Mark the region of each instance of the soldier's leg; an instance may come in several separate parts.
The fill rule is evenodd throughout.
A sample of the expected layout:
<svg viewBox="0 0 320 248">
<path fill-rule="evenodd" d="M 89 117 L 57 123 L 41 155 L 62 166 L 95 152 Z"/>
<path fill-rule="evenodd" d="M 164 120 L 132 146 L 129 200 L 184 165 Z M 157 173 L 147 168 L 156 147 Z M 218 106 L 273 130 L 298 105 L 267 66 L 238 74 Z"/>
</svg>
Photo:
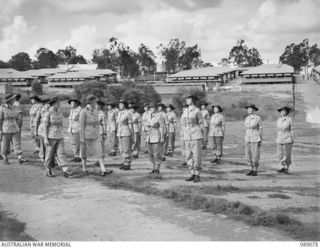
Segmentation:
<svg viewBox="0 0 320 248">
<path fill-rule="evenodd" d="M 11 138 L 12 144 L 15 154 L 16 155 L 18 156 L 18 159 L 21 159 L 22 152 L 21 145 L 21 135 L 20 137 L 19 132 L 15 133 L 13 133 Z"/>
<path fill-rule="evenodd" d="M 57 139 L 56 150 L 56 155 L 59 161 L 59 165 L 62 169 L 63 172 L 65 172 L 69 170 L 69 165 L 66 158 L 64 146 L 64 139 L 59 139 L 58 141 Z"/>
<path fill-rule="evenodd" d="M 200 176 L 201 165 L 202 159 L 202 150 L 203 140 L 201 139 L 197 140 L 193 140 L 192 143 L 192 150 L 194 161 L 193 167 L 196 175 Z"/>
<path fill-rule="evenodd" d="M 78 132 L 73 134 L 74 138 L 75 147 L 74 148 L 74 152 L 75 158 L 79 158 L 80 154 L 80 133 Z"/>
<path fill-rule="evenodd" d="M 161 152 L 160 145 L 159 143 L 154 143 L 153 145 L 154 157 L 155 168 L 157 171 L 158 174 L 160 170 L 161 163 L 162 159 L 161 161 L 162 156 Z"/>
<path fill-rule="evenodd" d="M 277 144 L 277 155 L 281 165 L 283 165 L 283 167 L 285 167 L 284 165 L 284 161 L 285 162 L 283 158 L 284 158 L 284 145 L 282 144 Z"/>
<path fill-rule="evenodd" d="M 216 156 L 220 162 L 220 160 L 222 155 L 223 145 L 223 141 L 224 137 L 222 136 L 216 137 L 217 139 L 217 143 Z"/>
<path fill-rule="evenodd" d="M 40 143 L 39 157 L 42 162 L 45 163 L 45 158 L 46 148 L 44 142 L 44 138 L 41 136 L 39 137 Z"/>
<path fill-rule="evenodd" d="M 35 128 L 34 126 L 30 126 L 30 130 L 32 139 L 34 146 L 36 152 L 39 151 L 40 147 L 39 149 L 39 144 L 38 140 L 35 135 Z"/>
<path fill-rule="evenodd" d="M 168 142 L 169 138 L 168 137 L 168 132 L 164 137 L 164 141 L 162 147 L 163 145 L 162 152 L 163 156 L 166 156 L 168 152 Z"/>
<path fill-rule="evenodd" d="M 217 137 L 215 136 L 213 136 L 212 141 L 212 148 L 215 155 L 215 159 L 211 162 L 216 162 L 217 160 L 217 145 L 218 147 L 217 141 Z"/>
<path fill-rule="evenodd" d="M 182 156 L 185 156 L 185 141 L 183 136 L 184 135 L 180 133 L 180 139 L 181 153 Z"/>
<path fill-rule="evenodd" d="M 258 168 L 260 159 L 260 143 L 258 142 L 252 142 L 251 145 L 252 160 L 255 172 L 256 170 L 257 172 Z"/>
<path fill-rule="evenodd" d="M 287 167 L 286 169 L 289 169 L 290 164 L 291 166 L 292 160 L 291 162 L 292 147 L 292 143 L 287 143 L 289 144 L 284 144 L 284 149 L 285 159 L 285 163 Z"/>
<path fill-rule="evenodd" d="M 202 131 L 203 129 L 203 149 L 206 149 L 207 148 L 208 140 L 208 127 L 203 127 Z"/>
<path fill-rule="evenodd" d="M 192 141 L 188 140 L 186 140 L 185 143 L 185 158 L 189 167 L 191 175 L 191 177 L 186 180 L 189 181 L 193 180 L 195 174 L 194 165 L 193 167 L 194 161 L 192 149 Z"/>
<path fill-rule="evenodd" d="M 252 154 L 251 151 L 251 143 L 247 142 L 245 142 L 245 153 L 247 161 L 247 163 L 250 167 L 251 170 L 253 170 Z"/>
<path fill-rule="evenodd" d="M 173 132 L 169 132 L 168 137 L 168 152 L 171 156 L 173 152 L 174 142 L 174 134 Z"/>
<path fill-rule="evenodd" d="M 2 148 L 1 152 L 3 157 L 4 157 L 5 161 L 7 161 L 7 157 L 10 153 L 10 146 L 12 134 L 10 133 L 2 133 L 2 140 L 1 144 Z"/>
<path fill-rule="evenodd" d="M 139 154 L 141 146 L 141 133 L 137 133 L 137 142 L 136 146 L 137 156 L 139 156 Z"/>
<path fill-rule="evenodd" d="M 138 138 L 139 134 L 138 133 L 134 133 L 133 140 L 132 148 L 133 152 L 133 155 L 136 156 L 137 156 L 138 150 Z"/>
<path fill-rule="evenodd" d="M 55 166 L 56 146 L 57 147 L 58 140 L 54 139 L 49 139 L 49 143 L 46 147 L 45 162 L 45 167 L 47 168 L 47 172 L 51 173 L 51 169 Z"/>
<path fill-rule="evenodd" d="M 131 136 L 124 136 L 126 137 L 121 137 L 121 146 L 123 150 L 124 164 L 124 165 L 129 166 L 131 165 L 131 159 L 132 161 L 131 154 Z"/>
<path fill-rule="evenodd" d="M 81 160 L 82 164 L 82 169 L 84 172 L 88 172 L 87 171 L 86 167 L 87 159 L 86 145 L 85 141 L 84 143 L 80 143 L 80 155 L 82 162 Z"/>
</svg>

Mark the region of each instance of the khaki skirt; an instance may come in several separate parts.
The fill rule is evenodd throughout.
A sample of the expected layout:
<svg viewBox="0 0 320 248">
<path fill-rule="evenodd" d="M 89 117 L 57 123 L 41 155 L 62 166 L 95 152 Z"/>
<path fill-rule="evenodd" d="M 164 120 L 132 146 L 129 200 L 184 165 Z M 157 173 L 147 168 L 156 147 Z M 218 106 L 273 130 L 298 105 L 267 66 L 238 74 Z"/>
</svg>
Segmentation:
<svg viewBox="0 0 320 248">
<path fill-rule="evenodd" d="M 82 159 L 94 159 L 103 158 L 103 153 L 101 143 L 102 142 L 98 139 L 85 139 L 85 143 L 83 145 L 81 142 L 80 147 L 80 155 Z"/>
</svg>

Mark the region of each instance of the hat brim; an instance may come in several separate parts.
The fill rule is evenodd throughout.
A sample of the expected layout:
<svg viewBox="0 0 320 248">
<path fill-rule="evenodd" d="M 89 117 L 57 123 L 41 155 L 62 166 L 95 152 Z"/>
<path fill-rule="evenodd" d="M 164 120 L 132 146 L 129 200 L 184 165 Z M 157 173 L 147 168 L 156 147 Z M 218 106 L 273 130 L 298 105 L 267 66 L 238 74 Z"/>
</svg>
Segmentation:
<svg viewBox="0 0 320 248">
<path fill-rule="evenodd" d="M 255 106 L 245 106 L 245 109 L 251 108 L 256 111 L 258 111 L 260 109 Z"/>
<path fill-rule="evenodd" d="M 11 96 L 10 98 L 6 99 L 5 98 L 5 102 L 9 102 L 15 99 L 16 99 L 16 95 Z"/>
<path fill-rule="evenodd" d="M 276 111 L 281 112 L 282 110 L 286 110 L 287 113 L 291 112 L 291 108 L 287 107 L 284 107 L 280 108 Z"/>
<path fill-rule="evenodd" d="M 217 107 L 219 110 L 219 112 L 223 112 L 223 110 L 221 106 L 217 105 L 213 105 L 212 108 Z"/>
<path fill-rule="evenodd" d="M 68 104 L 71 104 L 71 102 L 75 102 L 76 103 L 81 104 L 81 101 L 77 99 L 69 99 L 68 102 Z"/>
<path fill-rule="evenodd" d="M 31 95 L 30 100 L 33 99 L 40 102 L 42 100 L 37 96 L 32 96 Z"/>
</svg>

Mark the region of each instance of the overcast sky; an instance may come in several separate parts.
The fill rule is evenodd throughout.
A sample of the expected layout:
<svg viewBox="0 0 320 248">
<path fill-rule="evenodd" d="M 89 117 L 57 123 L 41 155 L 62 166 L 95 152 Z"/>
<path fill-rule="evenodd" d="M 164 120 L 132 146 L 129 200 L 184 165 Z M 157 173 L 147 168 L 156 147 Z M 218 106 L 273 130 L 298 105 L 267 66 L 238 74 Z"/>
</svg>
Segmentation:
<svg viewBox="0 0 320 248">
<path fill-rule="evenodd" d="M 104 47 L 110 37 L 116 37 L 127 44 L 135 50 L 140 43 L 144 43 L 156 52 L 156 47 L 161 43 L 167 44 L 171 38 L 178 38 L 186 41 L 188 45 L 198 44 L 202 52 L 202 59 L 206 62 L 216 62 L 227 56 L 230 50 L 238 39 L 244 39 L 249 47 L 254 46 L 259 50 L 264 62 L 276 62 L 287 44 L 300 42 L 305 38 L 309 38 L 311 44 L 317 43 L 320 47 L 320 0 L 0 0 L 0 60 L 7 61 L 13 55 L 22 51 L 28 52 L 32 60 L 37 49 L 43 47 L 56 51 L 68 45 L 72 45 L 78 50 L 78 54 L 83 54 L 86 59 L 91 59 L 92 49 Z"/>
</svg>

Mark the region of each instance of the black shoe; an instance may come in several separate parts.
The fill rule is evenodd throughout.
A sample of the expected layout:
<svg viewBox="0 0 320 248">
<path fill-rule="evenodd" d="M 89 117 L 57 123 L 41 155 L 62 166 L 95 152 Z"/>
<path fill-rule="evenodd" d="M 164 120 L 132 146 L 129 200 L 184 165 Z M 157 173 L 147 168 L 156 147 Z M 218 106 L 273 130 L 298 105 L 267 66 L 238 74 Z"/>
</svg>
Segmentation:
<svg viewBox="0 0 320 248">
<path fill-rule="evenodd" d="M 116 156 L 116 152 L 112 152 L 107 155 L 109 156 Z"/>
<path fill-rule="evenodd" d="M 148 151 L 144 151 L 144 154 L 148 154 L 149 152 Z"/>
<path fill-rule="evenodd" d="M 257 176 L 257 174 L 258 176 L 257 171 L 253 171 L 252 174 L 252 176 Z"/>
<path fill-rule="evenodd" d="M 148 174 L 154 174 L 155 172 L 155 170 L 151 170 L 153 171 L 148 172 Z"/>
<path fill-rule="evenodd" d="M 70 171 L 65 171 L 64 174 L 64 178 L 72 178 L 74 175 L 74 173 Z"/>
<path fill-rule="evenodd" d="M 38 154 L 39 152 L 39 150 L 35 150 L 34 153 L 34 154 Z"/>
<path fill-rule="evenodd" d="M 133 155 L 132 158 L 137 159 L 138 157 L 138 155 Z"/>
<path fill-rule="evenodd" d="M 207 150 L 207 146 L 202 146 L 202 150 Z"/>
<path fill-rule="evenodd" d="M 218 159 L 216 158 L 211 160 L 210 159 L 210 163 L 217 163 Z"/>
<path fill-rule="evenodd" d="M 187 162 L 184 162 L 180 165 L 184 166 L 187 166 Z"/>
<path fill-rule="evenodd" d="M 252 169 L 250 172 L 245 175 L 250 176 L 252 175 L 254 171 Z"/>
<path fill-rule="evenodd" d="M 283 171 L 284 174 L 289 174 L 289 173 L 288 169 L 284 169 L 284 173 Z"/>
<path fill-rule="evenodd" d="M 111 170 L 107 170 L 102 172 L 101 171 L 101 176 L 103 176 L 111 174 L 113 171 Z"/>
<path fill-rule="evenodd" d="M 46 176 L 49 177 L 55 177 L 55 176 L 50 169 L 48 172 L 47 170 Z"/>
<path fill-rule="evenodd" d="M 279 173 L 284 173 L 285 169 L 286 168 L 283 168 L 277 171 Z"/>
<path fill-rule="evenodd" d="M 130 170 L 132 168 L 129 166 L 125 166 L 124 165 L 123 170 Z"/>
<path fill-rule="evenodd" d="M 218 158 L 216 162 L 218 164 L 220 164 L 220 158 Z"/>
<path fill-rule="evenodd" d="M 154 174 L 159 175 L 160 174 L 160 170 L 154 170 Z"/>
<path fill-rule="evenodd" d="M 173 157 L 173 153 L 171 152 L 170 151 L 167 155 L 167 156 L 172 157 Z"/>
<path fill-rule="evenodd" d="M 195 183 L 200 182 L 200 176 L 199 175 L 195 175 L 193 182 Z"/>
<path fill-rule="evenodd" d="M 3 164 L 5 165 L 9 165 L 10 164 L 8 160 L 9 159 L 4 159 Z"/>
<path fill-rule="evenodd" d="M 28 162 L 29 160 L 21 158 L 21 159 L 18 160 L 19 164 L 22 164 Z"/>
<path fill-rule="evenodd" d="M 166 161 L 166 159 L 167 158 L 163 157 L 162 156 L 161 161 Z"/>
<path fill-rule="evenodd" d="M 193 181 L 195 177 L 195 175 L 192 175 L 188 178 L 184 180 L 186 181 Z"/>
<path fill-rule="evenodd" d="M 81 162 L 82 161 L 81 158 L 77 157 L 76 156 L 73 160 L 73 162 Z"/>
</svg>

